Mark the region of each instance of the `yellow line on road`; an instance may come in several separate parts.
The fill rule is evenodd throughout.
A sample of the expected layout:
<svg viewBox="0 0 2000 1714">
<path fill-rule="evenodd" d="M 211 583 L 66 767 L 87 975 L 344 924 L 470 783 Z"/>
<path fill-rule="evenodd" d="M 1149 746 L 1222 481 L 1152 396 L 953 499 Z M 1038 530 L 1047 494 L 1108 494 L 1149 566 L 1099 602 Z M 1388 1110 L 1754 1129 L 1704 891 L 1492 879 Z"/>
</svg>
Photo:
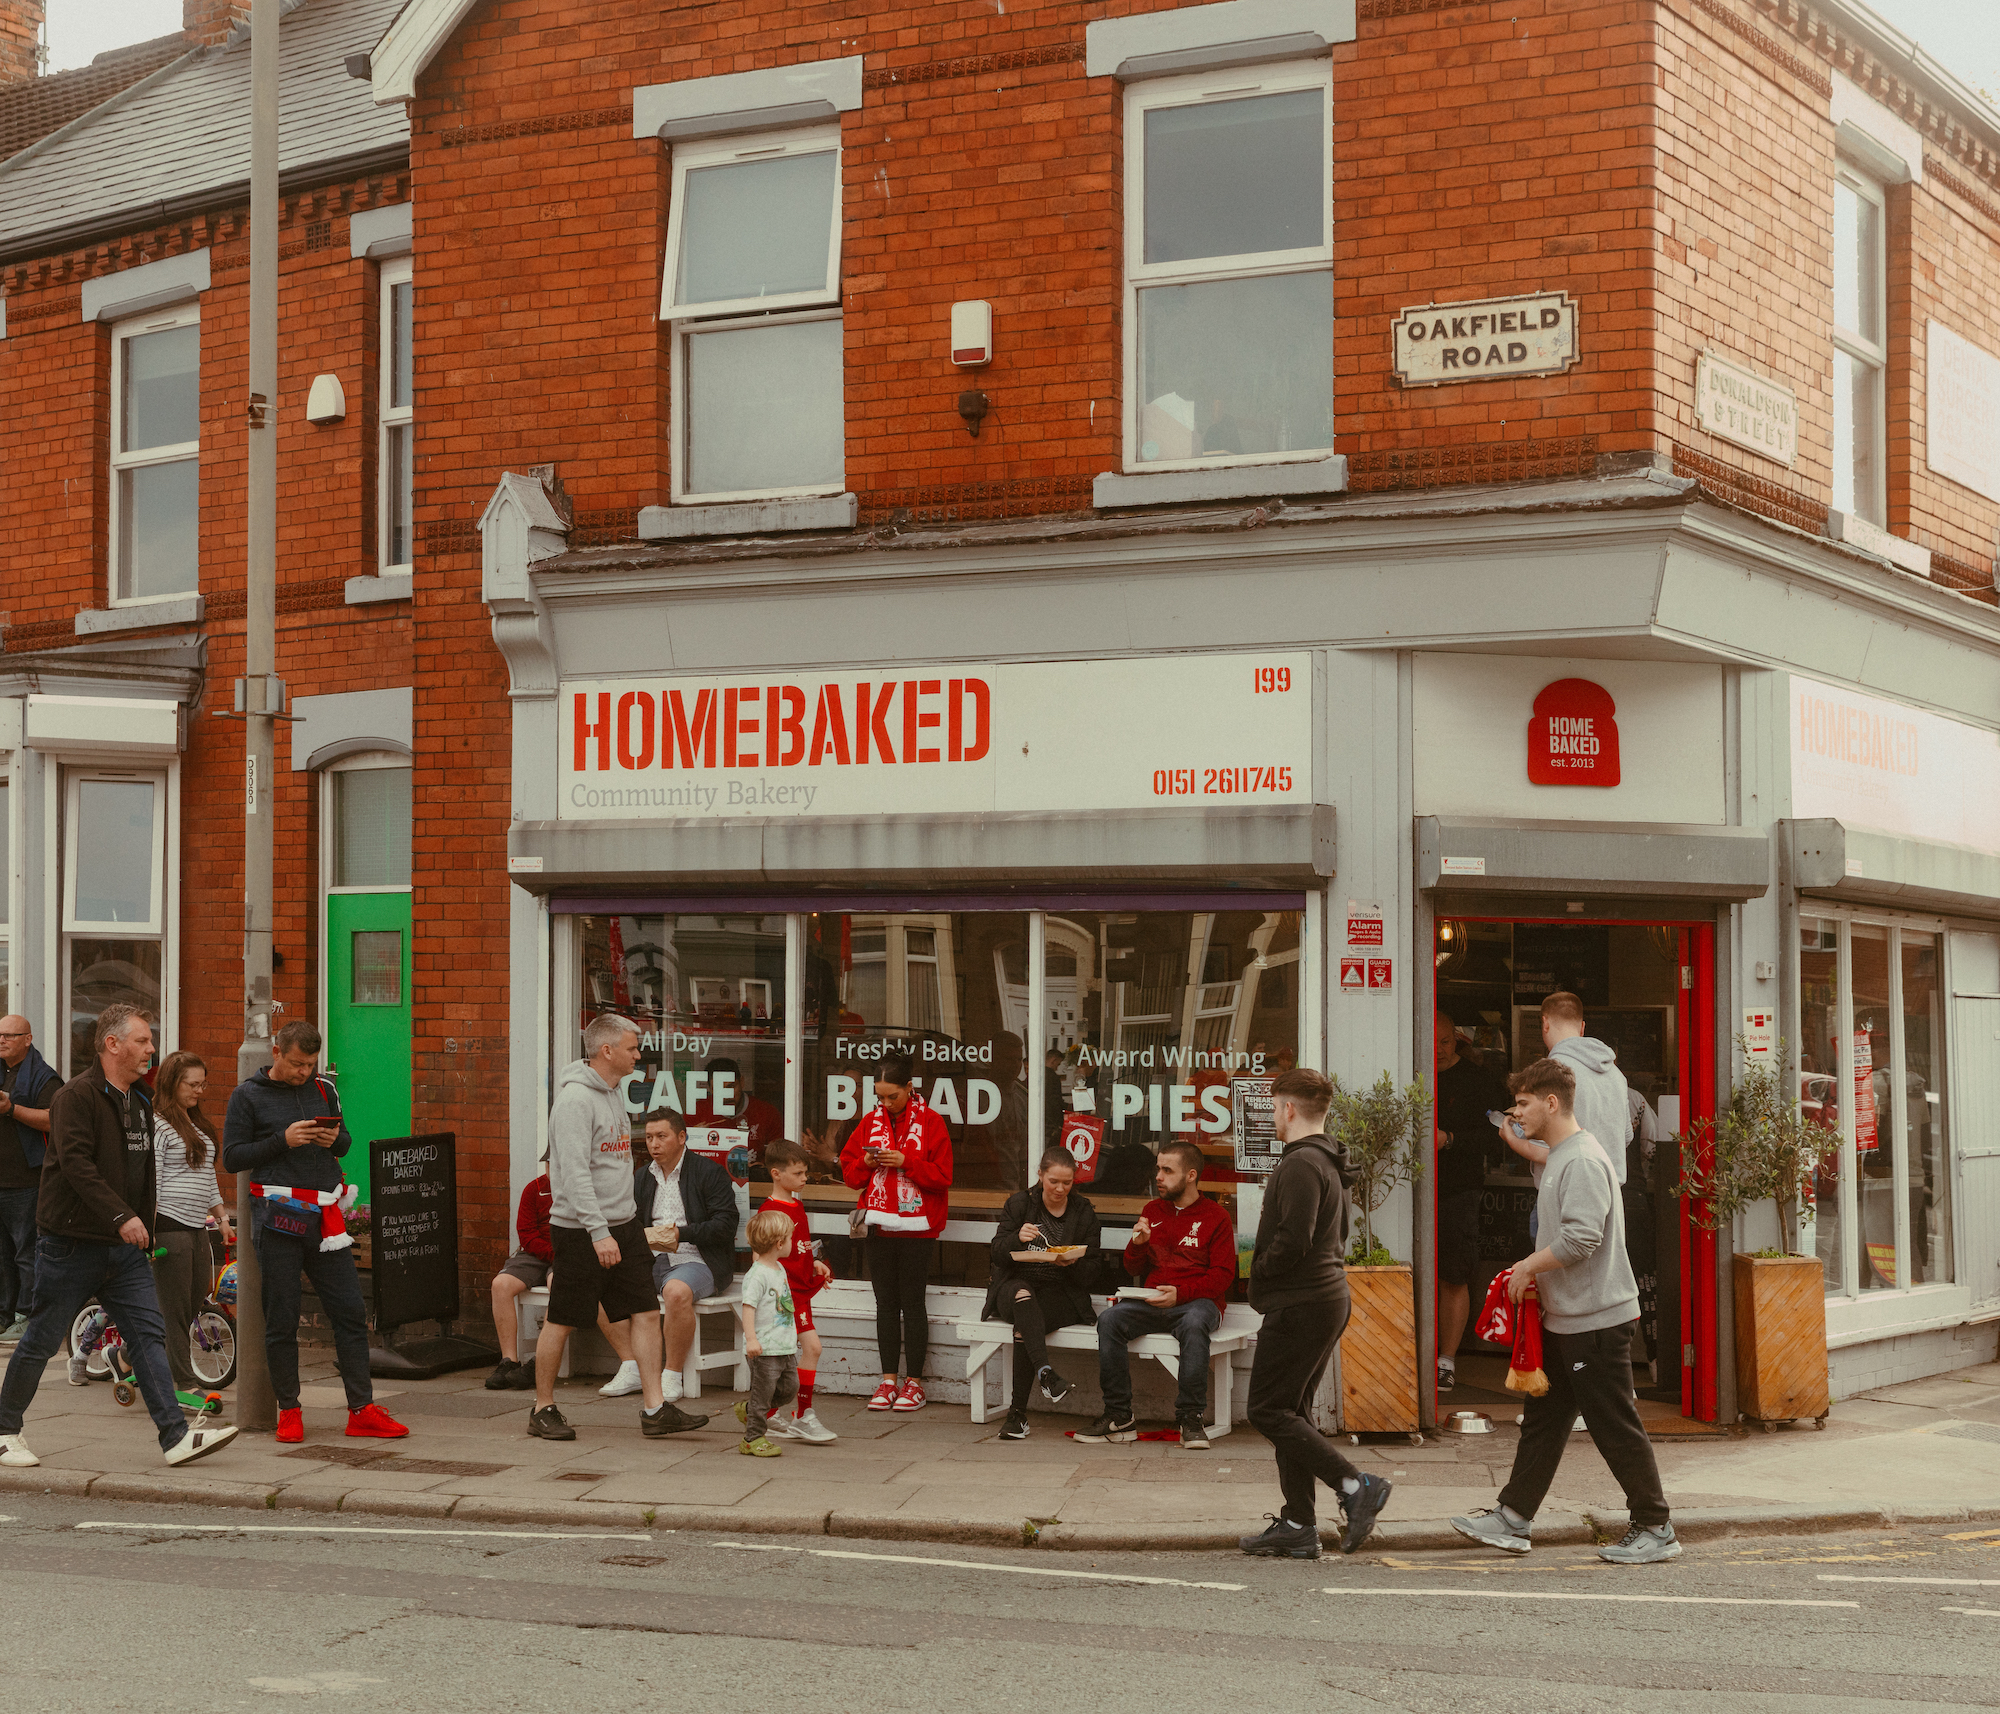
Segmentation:
<svg viewBox="0 0 2000 1714">
<path fill-rule="evenodd" d="M 1067 1569 L 1043 1565 L 1019 1565 L 965 1561 L 936 1557 L 905 1556 L 847 1550 L 800 1549 L 781 1544 L 759 1544 L 723 1541 L 709 1544 L 715 1547 L 740 1551 L 791 1552 L 842 1560 L 881 1562 L 1020 1575 L 1240 1593 L 1246 1585 L 1224 1582 L 1183 1580 L 1177 1578 Z"/>
<path fill-rule="evenodd" d="M 1327 1587 L 1319 1592 L 1331 1595 L 1389 1595 L 1403 1597 L 1442 1596 L 1476 1598 L 1627 1603 L 1800 1607 L 1855 1609 L 1861 1604 L 1854 1601 L 1768 1598 L 1705 1597 L 1689 1596 L 1545 1591 L 1513 1591 L 1482 1589 L 1441 1589 L 1409 1586 L 1391 1588 Z"/>
</svg>

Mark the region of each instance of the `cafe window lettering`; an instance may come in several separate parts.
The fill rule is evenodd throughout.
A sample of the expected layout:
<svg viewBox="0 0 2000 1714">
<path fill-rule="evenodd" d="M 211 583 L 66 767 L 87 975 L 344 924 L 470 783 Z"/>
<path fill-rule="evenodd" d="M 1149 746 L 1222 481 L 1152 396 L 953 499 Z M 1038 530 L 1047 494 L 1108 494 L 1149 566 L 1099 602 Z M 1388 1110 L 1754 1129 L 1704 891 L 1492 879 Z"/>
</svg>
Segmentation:
<svg viewBox="0 0 2000 1714">
<path fill-rule="evenodd" d="M 1800 918 L 1797 1071 L 1802 1112 L 1839 1135 L 1841 1143 L 1817 1178 L 1812 1199 L 1810 1245 L 1822 1264 L 1829 1298 L 1864 1298 L 1953 1282 L 1953 1231 L 1941 933 L 1937 925 L 1826 914 Z"/>
</svg>

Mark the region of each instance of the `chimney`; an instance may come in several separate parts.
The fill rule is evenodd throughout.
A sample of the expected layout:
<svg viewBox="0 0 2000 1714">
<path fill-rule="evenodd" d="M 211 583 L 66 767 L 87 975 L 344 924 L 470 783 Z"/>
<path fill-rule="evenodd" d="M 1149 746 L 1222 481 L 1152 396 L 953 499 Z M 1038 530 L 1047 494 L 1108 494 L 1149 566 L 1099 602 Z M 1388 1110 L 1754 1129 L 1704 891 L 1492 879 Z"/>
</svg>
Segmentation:
<svg viewBox="0 0 2000 1714">
<path fill-rule="evenodd" d="M 183 0 L 183 34 L 192 46 L 210 47 L 223 44 L 239 21 L 247 24 L 250 12 L 250 0 Z M 13 5 L 17 0 L 0 0 L 0 5 Z"/>
<path fill-rule="evenodd" d="M 40 71 L 40 35 L 45 13 L 44 0 L 0 0 L 0 85 L 36 77 Z"/>
</svg>

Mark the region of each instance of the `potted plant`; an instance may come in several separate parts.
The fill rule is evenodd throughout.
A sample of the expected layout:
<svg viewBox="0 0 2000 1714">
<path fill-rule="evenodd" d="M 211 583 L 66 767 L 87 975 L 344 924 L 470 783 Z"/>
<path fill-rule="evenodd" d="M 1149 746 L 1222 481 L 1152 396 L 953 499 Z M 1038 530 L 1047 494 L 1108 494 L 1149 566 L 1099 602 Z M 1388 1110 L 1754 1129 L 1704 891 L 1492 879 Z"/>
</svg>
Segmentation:
<svg viewBox="0 0 2000 1714">
<path fill-rule="evenodd" d="M 357 1205 L 346 1213 L 344 1219 L 345 1227 L 352 1239 L 353 1260 L 358 1268 L 372 1267 L 372 1208 L 368 1205 Z"/>
<path fill-rule="evenodd" d="M 1351 1192 L 1359 1218 L 1347 1270 L 1352 1309 L 1339 1349 L 1341 1426 L 1349 1432 L 1415 1432 L 1418 1427 L 1415 1308 L 1412 1269 L 1396 1259 L 1374 1233 L 1373 1218 L 1395 1187 L 1415 1182 L 1424 1169 L 1430 1138 L 1430 1095 L 1420 1082 L 1397 1089 L 1385 1070 L 1370 1089 L 1346 1089 L 1336 1077 L 1327 1123 L 1328 1136 L 1343 1146 L 1355 1179 Z"/>
<path fill-rule="evenodd" d="M 1726 1108 L 1712 1119 L 1696 1120 L 1681 1144 L 1681 1194 L 1695 1223 L 1708 1231 L 1731 1231 L 1740 1212 L 1765 1199 L 1777 1203 L 1781 1245 L 1773 1250 L 1733 1254 L 1735 1337 L 1739 1411 L 1745 1419 L 1767 1423 L 1811 1417 L 1822 1422 L 1830 1406 L 1822 1265 L 1818 1259 L 1797 1252 L 1799 1210 L 1812 1202 L 1816 1180 L 1840 1146 L 1840 1133 L 1805 1114 L 1797 1097 L 1797 1082 L 1781 1039 L 1770 1057 L 1750 1058 L 1746 1039 L 1737 1038 L 1744 1063 Z"/>
</svg>

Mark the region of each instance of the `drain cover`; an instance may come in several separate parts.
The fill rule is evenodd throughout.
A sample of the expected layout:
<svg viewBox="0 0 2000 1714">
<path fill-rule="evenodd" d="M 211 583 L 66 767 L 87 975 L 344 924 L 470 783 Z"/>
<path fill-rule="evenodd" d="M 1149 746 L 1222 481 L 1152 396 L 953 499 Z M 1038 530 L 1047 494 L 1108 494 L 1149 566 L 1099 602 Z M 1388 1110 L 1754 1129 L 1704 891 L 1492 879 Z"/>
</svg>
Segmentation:
<svg viewBox="0 0 2000 1714">
<path fill-rule="evenodd" d="M 2000 1443 L 2000 1425 L 1964 1422 L 1933 1431 L 1940 1436 L 1970 1440 Z"/>
</svg>

